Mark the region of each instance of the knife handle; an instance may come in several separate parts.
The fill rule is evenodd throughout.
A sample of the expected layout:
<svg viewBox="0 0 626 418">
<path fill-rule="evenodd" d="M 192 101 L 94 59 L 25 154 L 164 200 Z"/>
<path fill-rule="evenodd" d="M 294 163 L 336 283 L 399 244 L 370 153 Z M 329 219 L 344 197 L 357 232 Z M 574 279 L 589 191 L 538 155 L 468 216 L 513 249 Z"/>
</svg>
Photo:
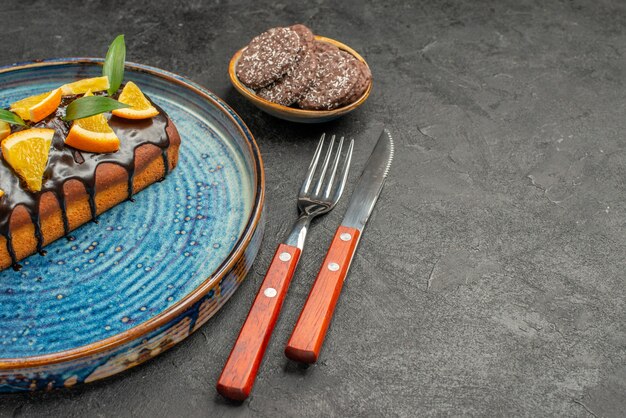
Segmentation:
<svg viewBox="0 0 626 418">
<path fill-rule="evenodd" d="M 252 388 L 258 370 L 276 322 L 291 280 L 295 271 L 301 252 L 297 247 L 280 244 L 265 277 L 226 363 L 217 384 L 217 391 L 224 396 L 231 399 L 242 401 L 247 398 Z"/>
<path fill-rule="evenodd" d="M 290 338 L 285 349 L 285 355 L 293 360 L 305 363 L 313 363 L 317 361 L 329 325 L 345 279 L 347 275 L 358 241 L 360 233 L 358 229 L 340 226 L 337 230 L 330 247 Z"/>
</svg>

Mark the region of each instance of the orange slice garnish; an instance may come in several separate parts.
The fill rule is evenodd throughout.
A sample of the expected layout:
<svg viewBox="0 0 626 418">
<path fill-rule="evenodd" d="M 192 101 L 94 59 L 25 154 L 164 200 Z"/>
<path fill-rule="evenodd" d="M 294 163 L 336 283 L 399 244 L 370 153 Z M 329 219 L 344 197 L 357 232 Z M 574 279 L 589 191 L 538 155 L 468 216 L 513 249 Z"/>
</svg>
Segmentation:
<svg viewBox="0 0 626 418">
<path fill-rule="evenodd" d="M 0 140 L 4 139 L 5 138 L 11 134 L 11 128 L 9 123 L 2 121 L 0 121 Z"/>
<path fill-rule="evenodd" d="M 62 96 L 62 92 L 60 88 L 55 89 L 55 90 L 35 96 L 31 96 L 11 104 L 10 109 L 13 112 L 19 115 L 23 120 L 30 120 L 34 122 L 39 122 L 55 111 L 61 103 Z"/>
<path fill-rule="evenodd" d="M 3 158 L 26 184 L 31 191 L 36 192 L 41 190 L 43 182 L 43 175 L 47 165 L 50 148 L 55 131 L 53 129 L 33 128 L 16 132 L 10 135 L 2 141 L 1 146 Z"/>
<path fill-rule="evenodd" d="M 79 80 L 75 82 L 69 83 L 62 86 L 61 85 L 62 95 L 66 96 L 71 95 L 85 94 L 88 90 L 94 92 L 106 90 L 109 88 L 109 80 L 108 76 L 100 76 L 102 77 L 97 77 Z"/>
<path fill-rule="evenodd" d="M 75 120 L 65 140 L 66 144 L 83 151 L 98 153 L 109 153 L 119 150 L 120 144 L 119 138 L 110 127 L 104 114 L 100 114 L 89 117 Z M 87 91 L 84 96 L 92 96 L 91 91 Z"/>
<path fill-rule="evenodd" d="M 0 190 L 0 198 L 2 198 L 5 194 L 5 193 L 1 188 Z"/>
<path fill-rule="evenodd" d="M 159 114 L 159 112 L 150 102 L 135 83 L 129 81 L 123 89 L 117 101 L 131 106 L 130 108 L 116 109 L 112 111 L 113 115 L 127 119 L 144 119 L 151 118 Z"/>
</svg>

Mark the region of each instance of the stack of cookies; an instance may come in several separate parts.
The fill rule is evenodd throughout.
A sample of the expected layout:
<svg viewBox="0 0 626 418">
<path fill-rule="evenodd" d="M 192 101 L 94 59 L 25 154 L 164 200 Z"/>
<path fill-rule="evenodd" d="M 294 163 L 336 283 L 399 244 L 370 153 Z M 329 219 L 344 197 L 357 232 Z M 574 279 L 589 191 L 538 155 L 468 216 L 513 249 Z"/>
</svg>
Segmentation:
<svg viewBox="0 0 626 418">
<path fill-rule="evenodd" d="M 366 91 L 371 81 L 371 73 L 367 65 L 348 53 L 330 44 L 315 40 L 313 33 L 308 27 L 298 24 L 293 26 L 273 28 L 254 38 L 243 51 L 236 67 L 236 75 L 241 82 L 256 92 L 258 96 L 283 106 L 293 106 L 310 110 L 329 110 L 345 106 L 358 100 Z"/>
</svg>

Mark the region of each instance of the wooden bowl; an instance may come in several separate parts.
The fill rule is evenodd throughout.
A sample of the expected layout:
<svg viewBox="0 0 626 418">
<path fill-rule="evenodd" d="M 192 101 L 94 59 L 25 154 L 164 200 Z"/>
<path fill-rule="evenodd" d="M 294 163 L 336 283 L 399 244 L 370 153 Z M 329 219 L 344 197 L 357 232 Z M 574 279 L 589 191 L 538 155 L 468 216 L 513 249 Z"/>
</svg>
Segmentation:
<svg viewBox="0 0 626 418">
<path fill-rule="evenodd" d="M 267 100 L 257 95 L 253 90 L 246 86 L 238 79 L 235 69 L 238 61 L 242 53 L 245 48 L 242 48 L 233 55 L 229 65 L 229 74 L 231 82 L 237 91 L 256 106 L 267 113 L 278 118 L 294 122 L 305 123 L 318 123 L 330 121 L 351 112 L 363 104 L 368 98 L 372 88 L 372 82 L 370 82 L 366 90 L 360 98 L 354 102 L 342 107 L 330 110 L 308 110 L 284 106 Z M 332 39 L 316 35 L 315 40 L 330 44 L 352 55 L 357 59 L 366 65 L 368 64 L 358 53 L 348 46 L 342 43 Z"/>
</svg>

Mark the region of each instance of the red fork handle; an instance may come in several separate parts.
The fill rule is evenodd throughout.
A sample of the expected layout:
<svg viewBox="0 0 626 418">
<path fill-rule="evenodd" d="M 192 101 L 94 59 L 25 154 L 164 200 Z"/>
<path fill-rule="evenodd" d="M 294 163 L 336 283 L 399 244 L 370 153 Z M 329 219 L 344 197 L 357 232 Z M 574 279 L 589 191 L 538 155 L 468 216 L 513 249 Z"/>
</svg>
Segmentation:
<svg viewBox="0 0 626 418">
<path fill-rule="evenodd" d="M 360 232 L 354 228 L 340 226 L 337 230 L 330 247 L 291 336 L 285 349 L 285 355 L 293 360 L 305 363 L 313 363 L 317 361 L 329 325 L 346 276 L 356 249 Z"/>
<path fill-rule="evenodd" d="M 242 401 L 247 398 L 252 388 L 258 370 L 276 322 L 291 280 L 299 260 L 301 251 L 296 247 L 280 244 L 276 252 L 257 295 L 217 383 L 217 391 L 224 396 L 231 399 Z"/>
</svg>

